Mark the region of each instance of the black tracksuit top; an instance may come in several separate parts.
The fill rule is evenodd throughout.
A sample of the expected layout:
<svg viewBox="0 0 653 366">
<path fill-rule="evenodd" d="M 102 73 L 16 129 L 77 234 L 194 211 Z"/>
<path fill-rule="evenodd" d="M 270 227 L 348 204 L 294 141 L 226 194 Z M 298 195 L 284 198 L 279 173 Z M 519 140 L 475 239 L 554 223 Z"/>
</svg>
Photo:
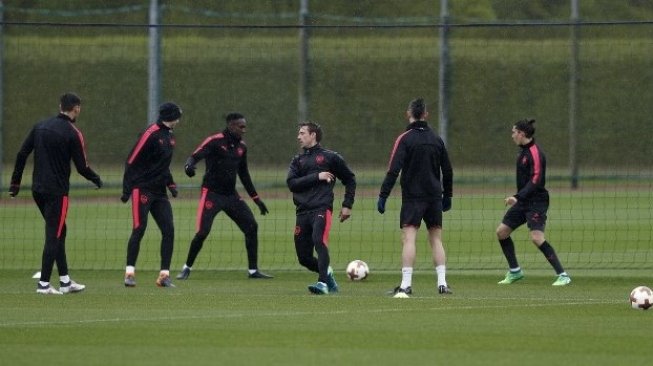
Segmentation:
<svg viewBox="0 0 653 366">
<path fill-rule="evenodd" d="M 125 170 L 123 180 L 123 194 L 130 194 L 133 189 L 137 188 L 158 194 L 166 194 L 166 187 L 176 187 L 169 168 L 172 159 L 175 142 L 174 132 L 160 121 L 151 125 L 140 134 L 136 144 L 132 149 L 125 164 Z"/>
<path fill-rule="evenodd" d="M 254 186 L 249 172 L 247 160 L 247 147 L 243 140 L 225 129 L 221 132 L 207 137 L 196 149 L 190 156 L 197 161 L 204 159 L 206 160 L 206 171 L 203 178 L 202 186 L 215 193 L 226 195 L 230 195 L 237 194 L 236 187 L 236 176 L 240 177 L 241 182 L 250 197 L 257 198 L 257 193 Z"/>
<path fill-rule="evenodd" d="M 387 199 L 401 171 L 400 183 L 402 190 L 402 200 L 420 200 L 429 201 L 440 200 L 443 196 L 452 197 L 452 189 L 453 172 L 447 150 L 442 139 L 431 130 L 426 121 L 416 121 L 408 125 L 405 132 L 397 138 L 392 150 L 387 173 L 380 191 L 380 196 Z"/>
<path fill-rule="evenodd" d="M 338 153 L 322 148 L 319 144 L 304 150 L 303 154 L 296 155 L 291 162 L 287 178 L 287 185 L 293 194 L 293 200 L 298 214 L 311 212 L 323 209 L 333 210 L 334 192 L 335 180 L 330 183 L 319 180 L 318 176 L 320 172 L 326 171 L 330 172 L 345 185 L 344 199 L 342 203 L 342 207 L 353 208 L 356 185 L 355 175 L 349 168 L 343 158 Z"/>
<path fill-rule="evenodd" d="M 516 183 L 518 192 L 514 196 L 519 201 L 533 201 L 548 200 L 548 192 L 545 188 L 546 174 L 546 160 L 544 152 L 538 146 L 533 138 L 527 145 L 520 145 L 520 150 L 517 158 L 516 167 Z"/>
<path fill-rule="evenodd" d="M 32 190 L 41 194 L 68 195 L 72 160 L 79 174 L 90 181 L 99 180 L 99 176 L 90 168 L 87 160 L 83 135 L 74 125 L 74 121 L 64 114 L 61 114 L 36 124 L 30 132 L 17 155 L 15 168 L 11 180 L 11 185 L 20 185 L 24 168 L 29 154 L 34 150 L 34 164 Z"/>
</svg>

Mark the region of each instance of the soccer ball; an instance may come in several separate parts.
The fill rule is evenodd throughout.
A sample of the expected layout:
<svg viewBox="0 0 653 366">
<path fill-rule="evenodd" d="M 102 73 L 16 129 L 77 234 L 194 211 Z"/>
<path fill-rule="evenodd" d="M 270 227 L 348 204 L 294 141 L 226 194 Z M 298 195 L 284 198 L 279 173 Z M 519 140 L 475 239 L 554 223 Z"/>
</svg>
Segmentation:
<svg viewBox="0 0 653 366">
<path fill-rule="evenodd" d="M 364 261 L 360 260 L 354 260 L 348 264 L 346 269 L 346 273 L 349 279 L 353 281 L 357 281 L 365 279 L 369 273 L 369 267 Z"/>
<path fill-rule="evenodd" d="M 631 306 L 635 309 L 647 310 L 653 306 L 653 291 L 649 287 L 643 286 L 639 286 L 632 290 L 630 294 L 630 300 Z"/>
</svg>

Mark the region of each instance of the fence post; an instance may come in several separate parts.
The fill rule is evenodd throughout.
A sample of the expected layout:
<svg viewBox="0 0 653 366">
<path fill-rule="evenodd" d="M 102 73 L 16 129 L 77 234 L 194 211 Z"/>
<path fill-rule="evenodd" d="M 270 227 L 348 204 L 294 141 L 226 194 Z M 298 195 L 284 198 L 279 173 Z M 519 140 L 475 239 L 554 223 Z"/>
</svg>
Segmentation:
<svg viewBox="0 0 653 366">
<path fill-rule="evenodd" d="M 571 188 L 574 189 L 578 188 L 578 172 L 577 149 L 577 135 L 576 128 L 579 105 L 578 92 L 579 76 L 579 43 L 578 41 L 580 28 L 579 27 L 579 15 L 578 0 L 571 0 L 571 20 L 573 24 L 571 27 L 571 48 L 569 84 L 569 163 L 571 183 Z"/>
<path fill-rule="evenodd" d="M 148 124 L 153 123 L 158 118 L 158 105 L 160 104 L 161 86 L 161 45 L 160 24 L 161 12 L 158 0 L 150 0 L 149 19 L 149 61 L 148 70 L 149 74 L 148 79 Z"/>
<path fill-rule="evenodd" d="M 4 167 L 3 162 L 4 156 L 3 152 L 4 147 L 2 143 L 4 135 L 3 123 L 4 117 L 4 112 L 3 114 L 4 106 L 4 96 L 3 92 L 4 86 L 3 80 L 4 68 L 4 24 L 0 23 L 0 191 L 4 191 L 3 180 L 3 171 Z M 0 22 L 4 22 L 4 4 L 2 0 L 0 0 Z"/>
<path fill-rule="evenodd" d="M 300 4 L 299 21 L 300 26 L 299 33 L 299 67 L 298 90 L 298 115 L 299 121 L 304 121 L 308 119 L 309 87 L 310 72 L 309 47 L 309 40 L 310 36 L 309 29 L 306 28 L 309 12 L 308 0 L 301 0 Z"/>
<path fill-rule="evenodd" d="M 439 31 L 440 48 L 439 77 L 439 98 L 438 102 L 439 114 L 439 134 L 446 145 L 448 138 L 449 111 L 451 88 L 450 82 L 451 82 L 450 58 L 449 43 L 449 27 L 448 0 L 440 0 L 440 13 L 441 25 Z"/>
</svg>

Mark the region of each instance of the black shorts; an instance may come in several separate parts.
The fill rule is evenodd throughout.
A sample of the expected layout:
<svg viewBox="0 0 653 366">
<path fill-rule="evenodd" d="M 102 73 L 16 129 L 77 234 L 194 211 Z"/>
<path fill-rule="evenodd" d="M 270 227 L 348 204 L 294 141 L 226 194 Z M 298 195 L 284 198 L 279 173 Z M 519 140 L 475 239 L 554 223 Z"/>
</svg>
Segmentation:
<svg viewBox="0 0 653 366">
<path fill-rule="evenodd" d="M 547 218 L 547 213 L 549 205 L 549 201 L 535 201 L 523 202 L 518 201 L 516 204 L 509 208 L 501 222 L 514 230 L 525 223 L 530 230 L 538 230 L 544 232 Z"/>
<path fill-rule="evenodd" d="M 423 220 L 429 230 L 430 229 L 435 227 L 442 228 L 442 200 L 437 200 L 432 202 L 420 201 L 414 201 L 402 201 L 400 217 L 400 227 L 411 226 L 420 227 L 422 220 Z"/>
</svg>

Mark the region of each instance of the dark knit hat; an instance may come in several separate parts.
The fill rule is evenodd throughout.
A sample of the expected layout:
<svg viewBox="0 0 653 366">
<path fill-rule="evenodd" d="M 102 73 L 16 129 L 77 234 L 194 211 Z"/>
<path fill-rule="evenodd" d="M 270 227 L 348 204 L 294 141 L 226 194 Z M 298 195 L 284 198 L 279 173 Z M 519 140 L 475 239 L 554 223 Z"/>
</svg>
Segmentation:
<svg viewBox="0 0 653 366">
<path fill-rule="evenodd" d="M 180 107 L 174 103 L 170 102 L 167 102 L 160 105 L 159 110 L 159 116 L 158 120 L 167 122 L 174 121 L 178 119 L 182 116 L 182 111 Z"/>
</svg>

